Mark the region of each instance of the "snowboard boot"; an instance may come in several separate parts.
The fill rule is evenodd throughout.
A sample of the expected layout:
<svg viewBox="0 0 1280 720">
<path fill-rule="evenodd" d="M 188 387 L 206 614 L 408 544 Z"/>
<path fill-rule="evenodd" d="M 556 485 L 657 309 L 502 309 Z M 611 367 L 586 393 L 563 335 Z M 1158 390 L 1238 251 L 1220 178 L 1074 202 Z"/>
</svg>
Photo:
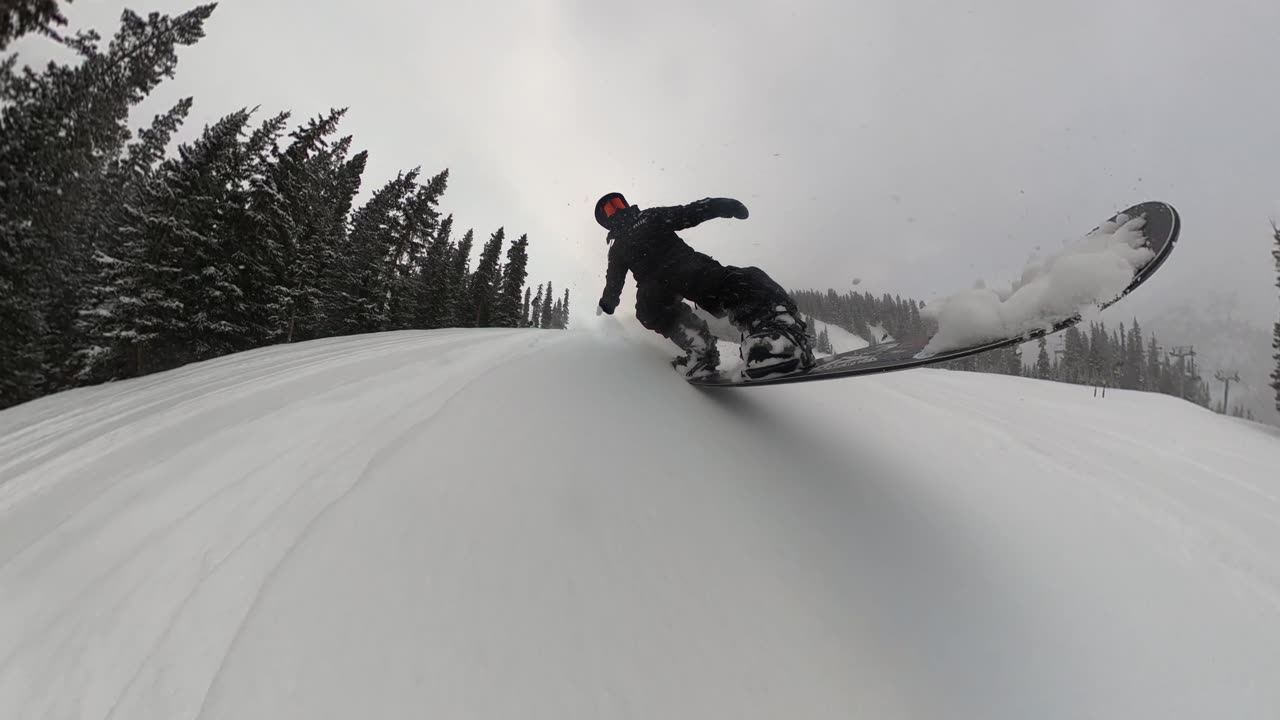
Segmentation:
<svg viewBox="0 0 1280 720">
<path fill-rule="evenodd" d="M 769 310 L 745 319 L 741 324 L 745 334 L 740 351 L 744 366 L 744 373 L 748 379 L 761 379 L 772 376 L 807 371 L 814 366 L 815 360 L 806 325 L 799 317 L 797 310 L 778 303 Z"/>
<path fill-rule="evenodd" d="M 703 322 L 700 327 L 678 327 L 670 338 L 676 344 L 686 351 L 685 355 L 675 358 L 672 362 L 673 367 L 689 379 L 705 377 L 717 373 L 720 360 L 719 351 L 715 340 Z"/>
<path fill-rule="evenodd" d="M 717 372 L 720 360 L 718 349 L 714 344 L 699 352 L 691 352 L 672 360 L 672 366 L 690 380 L 713 375 Z"/>
</svg>

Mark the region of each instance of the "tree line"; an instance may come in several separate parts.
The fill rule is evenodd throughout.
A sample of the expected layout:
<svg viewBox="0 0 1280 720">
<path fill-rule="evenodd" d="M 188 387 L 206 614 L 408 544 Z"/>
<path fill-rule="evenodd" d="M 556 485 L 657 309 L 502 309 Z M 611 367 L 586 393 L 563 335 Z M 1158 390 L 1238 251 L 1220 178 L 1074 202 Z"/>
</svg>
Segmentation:
<svg viewBox="0 0 1280 720">
<path fill-rule="evenodd" d="M 1105 322 L 1092 322 L 1085 328 L 1074 326 L 1062 332 L 1062 346 L 1050 352 L 1046 338 L 1040 338 L 1034 363 L 1024 364 L 1020 346 L 1007 347 L 962 359 L 944 365 L 955 369 L 1006 374 L 1097 387 L 1157 392 L 1181 398 L 1206 407 L 1212 407 L 1211 389 L 1196 363 L 1193 348 L 1163 348 L 1155 336 L 1145 337 L 1139 322 L 1135 319 L 1127 326 L 1123 323 L 1109 331 Z M 1245 411 L 1236 407 L 1239 415 Z"/>
<path fill-rule="evenodd" d="M 17 70 L 16 54 L 0 64 L 0 409 L 73 386 L 140 375 L 255 347 L 339 335 L 417 328 L 466 327 L 566 327 L 570 295 L 556 296 L 549 281 L 534 296 L 526 285 L 529 238 L 523 234 L 509 243 L 503 226 L 487 235 L 473 268 L 474 230 L 455 235 L 453 218 L 440 210 L 449 170 L 426 176 L 418 168 L 402 171 L 355 208 L 369 156 L 339 131 L 344 108 L 296 124 L 288 111 L 264 118 L 254 108 L 231 111 L 170 154 L 167 149 L 191 111 L 193 98 L 184 98 L 134 134 L 128 127 L 128 113 L 176 70 L 178 48 L 197 44 L 216 5 L 202 5 L 178 16 L 122 14 L 120 29 L 105 46 L 95 31 L 60 37 L 56 2 L 26 0 L 0 12 L 0 49 L 24 32 L 41 32 L 75 52 L 78 62 Z"/>
<path fill-rule="evenodd" d="M 926 336 L 930 330 L 928 322 L 922 318 L 920 312 L 923 304 L 913 299 L 903 299 L 899 296 L 886 294 L 878 298 L 869 293 L 848 292 L 841 294 L 830 288 L 825 293 L 817 290 L 798 290 L 790 293 L 800 312 L 849 331 L 873 343 L 883 341 L 883 335 L 878 337 L 871 327 L 878 326 L 893 338 L 902 339 Z M 829 337 L 825 346 L 830 347 Z"/>
<path fill-rule="evenodd" d="M 1277 352 L 1274 358 L 1277 364 L 1272 376 L 1272 382 L 1271 387 L 1276 391 L 1276 409 L 1280 411 L 1280 320 L 1278 320 L 1274 328 L 1273 347 Z M 1276 288 L 1280 288 L 1280 227 L 1273 223 L 1273 238 L 1276 244 L 1273 256 L 1278 276 Z"/>
</svg>

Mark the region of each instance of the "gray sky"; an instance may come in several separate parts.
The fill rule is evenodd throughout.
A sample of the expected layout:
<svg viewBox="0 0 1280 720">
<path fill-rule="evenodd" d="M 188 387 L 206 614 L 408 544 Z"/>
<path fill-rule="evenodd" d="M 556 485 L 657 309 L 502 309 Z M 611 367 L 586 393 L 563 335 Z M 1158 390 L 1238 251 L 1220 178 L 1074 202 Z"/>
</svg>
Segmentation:
<svg viewBox="0 0 1280 720">
<path fill-rule="evenodd" d="M 720 220 L 685 233 L 686 240 L 729 264 L 762 266 L 786 286 L 848 289 L 856 276 L 864 289 L 928 298 L 983 280 L 1005 286 L 1036 248 L 1051 249 L 1125 206 L 1151 198 L 1172 202 L 1185 216 L 1182 245 L 1150 286 L 1126 301 L 1123 316 L 1223 285 L 1235 291 L 1246 314 L 1269 323 L 1277 313 L 1268 219 L 1280 216 L 1280 96 L 1275 86 L 1280 5 L 1272 0 L 867 0 L 602 3 L 582 1 L 224 0 L 207 27 L 209 37 L 183 54 L 179 72 L 144 108 L 148 116 L 188 93 L 197 99 L 190 131 L 237 107 L 262 105 L 264 115 L 290 108 L 300 119 L 339 105 L 352 107 L 344 127 L 371 156 L 365 190 L 416 164 L 429 174 L 449 166 L 452 184 L 441 206 L 483 238 L 500 224 L 531 237 L 531 281 L 570 285 L 578 312 L 591 310 L 603 284 L 605 245 L 591 210 L 598 195 L 618 189 L 639 206 L 683 203 L 710 195 L 738 197 L 753 211 L 749 221 Z M 67 11 L 73 23 L 110 32 L 126 2 L 78 0 Z M 195 0 L 138 0 L 126 4 L 139 12 L 188 10 Z"/>
</svg>

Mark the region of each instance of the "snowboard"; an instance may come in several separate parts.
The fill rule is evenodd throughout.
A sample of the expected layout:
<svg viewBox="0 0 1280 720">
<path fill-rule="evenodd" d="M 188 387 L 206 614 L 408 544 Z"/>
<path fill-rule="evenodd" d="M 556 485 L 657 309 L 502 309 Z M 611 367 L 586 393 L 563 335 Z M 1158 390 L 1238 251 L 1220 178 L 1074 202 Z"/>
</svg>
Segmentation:
<svg viewBox="0 0 1280 720">
<path fill-rule="evenodd" d="M 859 350 L 844 352 L 822 358 L 809 370 L 753 379 L 741 375 L 739 370 L 722 370 L 717 374 L 687 380 L 693 385 L 703 387 L 749 387 L 824 380 L 912 369 L 946 362 L 1034 340 L 1069 328 L 1082 320 L 1082 315 L 1076 311 L 1060 315 L 1038 318 L 1036 327 L 999 338 L 976 343 L 969 346 L 925 353 L 933 335 L 913 338 L 897 338 L 871 345 Z M 1132 206 L 1112 216 L 1107 223 L 1116 223 L 1139 217 L 1144 218 L 1142 245 L 1154 253 L 1145 263 L 1134 269 L 1132 280 L 1124 290 L 1114 297 L 1094 301 L 1099 310 L 1111 306 L 1147 281 L 1168 258 L 1179 237 L 1181 221 L 1178 212 L 1168 203 L 1153 201 Z M 1106 224 L 1102 223 L 1089 234 L 1095 233 Z"/>
</svg>

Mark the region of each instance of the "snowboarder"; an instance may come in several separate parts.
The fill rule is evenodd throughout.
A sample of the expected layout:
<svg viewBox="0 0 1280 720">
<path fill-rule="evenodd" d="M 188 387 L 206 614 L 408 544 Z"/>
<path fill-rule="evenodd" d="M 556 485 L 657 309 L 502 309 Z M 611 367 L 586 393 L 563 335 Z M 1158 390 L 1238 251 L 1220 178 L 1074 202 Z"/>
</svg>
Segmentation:
<svg viewBox="0 0 1280 720">
<path fill-rule="evenodd" d="M 748 209 L 736 199 L 707 198 L 682 206 L 642 209 L 628 203 L 620 193 L 612 192 L 601 197 L 594 208 L 597 222 L 607 230 L 608 262 L 605 287 L 597 308 L 610 315 L 616 310 L 628 270 L 632 273 L 637 284 L 635 313 L 641 325 L 666 337 L 686 353 L 671 364 L 691 379 L 715 374 L 719 363 L 719 350 L 708 326 L 683 300 L 688 299 L 717 318 L 728 318 L 743 334 L 740 350 L 746 376 L 754 379 L 811 368 L 815 362 L 806 326 L 785 290 L 759 268 L 726 266 L 687 245 L 676 233 L 714 218 L 748 218 Z"/>
</svg>

